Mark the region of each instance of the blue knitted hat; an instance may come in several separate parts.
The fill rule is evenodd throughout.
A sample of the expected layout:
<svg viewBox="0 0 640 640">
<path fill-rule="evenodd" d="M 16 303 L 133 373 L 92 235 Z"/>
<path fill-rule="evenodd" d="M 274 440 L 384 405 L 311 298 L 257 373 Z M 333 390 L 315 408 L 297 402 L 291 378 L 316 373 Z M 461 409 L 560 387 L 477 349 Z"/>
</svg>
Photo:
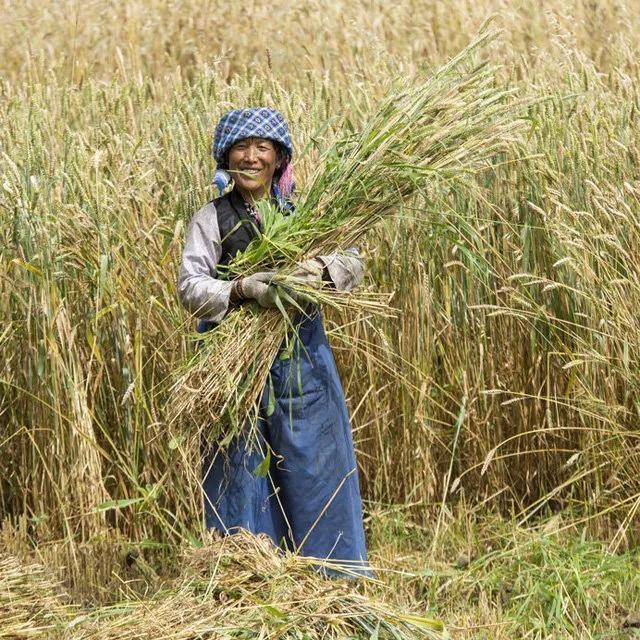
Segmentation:
<svg viewBox="0 0 640 640">
<path fill-rule="evenodd" d="M 234 144 L 240 140 L 251 137 L 265 138 L 280 143 L 290 158 L 294 154 L 287 124 L 282 114 L 277 110 L 265 107 L 255 107 L 232 110 L 224 114 L 216 126 L 213 149 L 213 155 L 220 168 L 227 168 L 221 165 L 224 161 L 226 153 Z"/>
</svg>

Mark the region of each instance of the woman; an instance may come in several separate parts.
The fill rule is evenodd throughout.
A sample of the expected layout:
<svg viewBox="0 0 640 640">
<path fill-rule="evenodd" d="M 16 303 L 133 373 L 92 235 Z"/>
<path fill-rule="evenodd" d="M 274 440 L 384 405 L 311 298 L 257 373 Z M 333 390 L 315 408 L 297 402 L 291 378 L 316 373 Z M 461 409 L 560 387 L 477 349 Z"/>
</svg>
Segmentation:
<svg viewBox="0 0 640 640">
<path fill-rule="evenodd" d="M 297 346 L 290 357 L 280 353 L 271 367 L 269 385 L 277 401 L 267 412 L 268 389 L 263 396 L 259 429 L 264 441 L 263 451 L 248 450 L 240 437 L 223 453 L 214 449 L 203 457 L 206 525 L 225 533 L 241 527 L 255 533 L 266 533 L 275 542 L 304 555 L 331 560 L 359 572 L 368 574 L 358 478 L 348 414 L 340 381 L 318 309 L 314 309 L 300 321 Z M 289 197 L 293 189 L 291 161 L 293 151 L 287 124 L 280 112 L 263 107 L 226 112 L 216 127 L 213 153 L 218 166 L 217 178 L 231 175 L 234 189 L 204 206 L 192 219 L 187 232 L 178 289 L 182 303 L 200 319 L 199 332 L 215 327 L 235 305 L 254 302 L 266 307 L 274 307 L 274 287 L 269 284 L 272 273 L 262 273 L 231 281 L 219 278 L 219 267 L 228 263 L 238 251 L 243 251 L 260 230 L 261 221 L 254 204 L 262 198 L 271 198 L 283 209 L 293 210 Z M 324 280 L 326 286 L 347 291 L 361 282 L 364 267 L 356 254 L 335 254 L 303 262 L 295 275 L 306 280 Z"/>
</svg>

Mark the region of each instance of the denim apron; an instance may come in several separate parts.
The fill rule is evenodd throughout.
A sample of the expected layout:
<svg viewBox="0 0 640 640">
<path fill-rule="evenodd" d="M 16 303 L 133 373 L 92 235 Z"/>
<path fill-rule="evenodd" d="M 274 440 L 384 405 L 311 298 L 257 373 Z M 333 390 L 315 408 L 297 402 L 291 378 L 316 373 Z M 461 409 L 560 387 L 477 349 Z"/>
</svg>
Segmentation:
<svg viewBox="0 0 640 640">
<path fill-rule="evenodd" d="M 270 370 L 270 378 L 263 393 L 258 428 L 263 440 L 261 450 L 248 451 L 242 438 L 233 441 L 224 454 L 214 449 L 203 457 L 203 483 L 206 525 L 227 534 L 240 527 L 254 533 L 266 533 L 276 544 L 306 556 L 332 560 L 360 574 L 370 574 L 367 563 L 362 517 L 362 506 L 351 429 L 343 391 L 319 311 L 315 311 L 299 325 L 293 349 L 286 355 L 282 347 Z"/>
</svg>

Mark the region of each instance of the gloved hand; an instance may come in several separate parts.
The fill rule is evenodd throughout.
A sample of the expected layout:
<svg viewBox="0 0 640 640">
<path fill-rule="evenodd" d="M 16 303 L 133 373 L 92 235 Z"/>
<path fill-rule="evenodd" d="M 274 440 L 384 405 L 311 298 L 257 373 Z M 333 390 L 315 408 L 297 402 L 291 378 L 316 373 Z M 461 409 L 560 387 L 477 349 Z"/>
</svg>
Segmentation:
<svg viewBox="0 0 640 640">
<path fill-rule="evenodd" d="M 298 265 L 298 266 L 291 275 L 293 277 L 308 283 L 319 283 L 323 280 L 324 264 L 319 258 L 313 258 L 304 261 Z"/>
<path fill-rule="evenodd" d="M 325 267 L 323 262 L 318 258 L 312 258 L 299 263 L 296 269 L 287 276 L 282 282 L 281 299 L 287 304 L 292 304 L 297 307 L 304 308 L 309 302 L 314 303 L 313 297 L 301 292 L 294 292 L 289 285 L 293 285 L 295 281 L 302 285 L 310 285 L 313 287 L 318 287 L 322 284 Z"/>
<path fill-rule="evenodd" d="M 276 308 L 275 300 L 277 295 L 275 286 L 269 285 L 275 273 L 273 272 L 260 272 L 234 281 L 230 299 L 234 302 L 251 299 L 257 301 L 263 308 Z"/>
</svg>

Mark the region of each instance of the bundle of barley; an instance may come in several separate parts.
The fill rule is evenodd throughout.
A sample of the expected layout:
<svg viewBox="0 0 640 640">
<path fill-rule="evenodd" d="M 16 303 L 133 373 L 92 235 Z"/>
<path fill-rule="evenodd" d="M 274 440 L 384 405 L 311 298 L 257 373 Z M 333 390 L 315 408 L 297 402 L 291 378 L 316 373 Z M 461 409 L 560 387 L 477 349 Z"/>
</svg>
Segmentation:
<svg viewBox="0 0 640 640">
<path fill-rule="evenodd" d="M 66 637 L 79 639 L 90 638 L 133 640 L 144 638 L 179 638 L 211 637 L 273 638 L 277 637 L 318 638 L 372 637 L 401 639 L 442 637 L 443 625 L 439 621 L 402 612 L 360 592 L 362 587 L 351 581 L 322 579 L 313 568 L 315 560 L 281 552 L 267 539 L 243 533 L 223 538 L 211 537 L 201 549 L 188 551 L 183 557 L 184 573 L 149 600 L 129 600 L 112 607 L 96 609 L 70 628 Z"/>
<path fill-rule="evenodd" d="M 292 290 L 317 303 L 377 310 L 385 308 L 379 300 L 332 292 L 297 284 L 287 276 L 300 260 L 353 246 L 369 229 L 428 187 L 485 169 L 490 159 L 514 142 L 523 122 L 518 116 L 519 106 L 509 91 L 495 88 L 494 69 L 485 64 L 472 64 L 476 51 L 493 36 L 486 32 L 451 61 L 431 75 L 394 86 L 387 98 L 370 113 L 365 129 L 345 135 L 323 153 L 319 168 L 294 215 L 287 217 L 264 204 L 265 231 L 229 267 L 230 276 L 245 276 L 258 270 L 273 269 L 278 271 L 281 296 L 286 303 Z M 257 415 L 258 401 L 277 351 L 293 328 L 284 304 L 278 311 L 266 311 L 246 306 L 230 314 L 206 339 L 173 388 L 172 418 L 188 416 L 209 430 L 209 436 L 225 443 Z"/>
<path fill-rule="evenodd" d="M 266 538 L 241 533 L 227 537 L 211 537 L 203 547 L 182 553 L 183 572 L 177 577 L 165 580 L 163 588 L 146 599 L 137 599 L 132 590 L 124 589 L 124 599 L 115 605 L 93 607 L 82 610 L 68 601 L 55 581 L 47 577 L 46 568 L 39 564 L 23 563 L 12 556 L 0 556 L 0 638 L 48 637 L 62 640 L 170 638 L 177 639 L 237 637 L 248 638 L 302 637 L 309 638 L 394 638 L 398 640 L 442 637 L 443 623 L 424 616 L 406 613 L 388 605 L 380 598 L 366 595 L 362 584 L 347 580 L 324 580 L 315 569 L 321 561 L 282 552 Z"/>
</svg>

